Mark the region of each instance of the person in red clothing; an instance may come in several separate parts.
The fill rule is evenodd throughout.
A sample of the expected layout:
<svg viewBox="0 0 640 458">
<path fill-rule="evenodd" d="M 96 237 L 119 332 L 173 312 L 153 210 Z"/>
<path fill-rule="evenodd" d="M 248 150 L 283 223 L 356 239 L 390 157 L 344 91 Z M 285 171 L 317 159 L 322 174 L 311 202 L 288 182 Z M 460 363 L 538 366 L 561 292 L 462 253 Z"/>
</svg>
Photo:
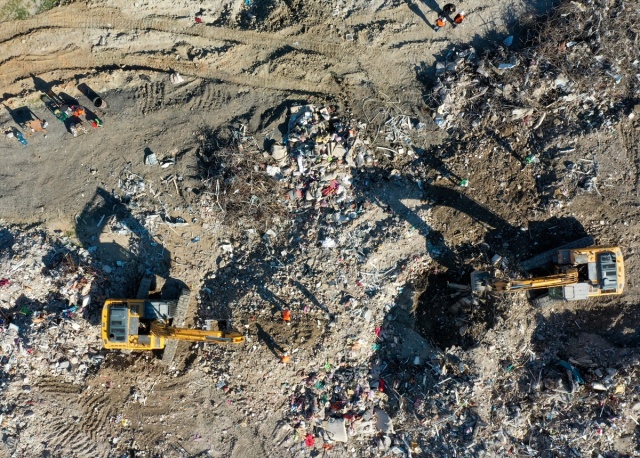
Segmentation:
<svg viewBox="0 0 640 458">
<path fill-rule="evenodd" d="M 461 24 L 465 18 L 464 13 L 465 15 L 464 11 L 462 11 L 456 15 L 453 20 L 453 27 L 457 27 L 456 26 Z"/>
<path fill-rule="evenodd" d="M 284 323 L 288 326 L 291 324 L 291 313 L 289 309 L 284 309 L 282 312 L 282 319 Z"/>
</svg>

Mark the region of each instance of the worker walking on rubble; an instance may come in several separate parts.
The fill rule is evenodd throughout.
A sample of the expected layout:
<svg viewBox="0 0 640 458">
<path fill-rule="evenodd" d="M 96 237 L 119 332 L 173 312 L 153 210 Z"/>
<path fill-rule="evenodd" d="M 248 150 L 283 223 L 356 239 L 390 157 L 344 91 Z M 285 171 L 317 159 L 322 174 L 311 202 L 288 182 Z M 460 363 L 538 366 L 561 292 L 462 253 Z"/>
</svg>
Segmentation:
<svg viewBox="0 0 640 458">
<path fill-rule="evenodd" d="M 445 26 L 446 23 L 444 18 L 441 16 L 439 16 L 436 20 L 434 28 L 434 29 L 437 33 L 441 28 Z"/>
</svg>

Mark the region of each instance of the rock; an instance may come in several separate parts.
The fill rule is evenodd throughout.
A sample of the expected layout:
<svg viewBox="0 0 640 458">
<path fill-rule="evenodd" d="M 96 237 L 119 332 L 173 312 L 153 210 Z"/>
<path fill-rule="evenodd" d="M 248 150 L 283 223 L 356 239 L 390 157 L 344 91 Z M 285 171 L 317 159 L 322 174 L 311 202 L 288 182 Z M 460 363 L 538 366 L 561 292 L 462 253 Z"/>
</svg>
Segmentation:
<svg viewBox="0 0 640 458">
<path fill-rule="evenodd" d="M 145 155 L 144 161 L 145 165 L 150 166 L 155 166 L 159 164 L 157 157 L 154 153 L 150 153 Z"/>
<path fill-rule="evenodd" d="M 376 425 L 377 429 L 385 434 L 393 434 L 394 432 L 392 421 L 388 414 L 383 410 L 377 407 L 374 412 L 376 419 Z"/>
<path fill-rule="evenodd" d="M 324 422 L 323 423 L 323 427 L 328 435 L 329 440 L 337 442 L 347 442 L 348 438 L 346 429 L 345 420 L 342 418 L 337 419 L 331 418 Z"/>
<path fill-rule="evenodd" d="M 177 73 L 172 73 L 170 76 L 170 80 L 172 84 L 176 85 L 181 83 L 184 82 L 184 79 L 179 73 L 175 72 Z"/>
</svg>

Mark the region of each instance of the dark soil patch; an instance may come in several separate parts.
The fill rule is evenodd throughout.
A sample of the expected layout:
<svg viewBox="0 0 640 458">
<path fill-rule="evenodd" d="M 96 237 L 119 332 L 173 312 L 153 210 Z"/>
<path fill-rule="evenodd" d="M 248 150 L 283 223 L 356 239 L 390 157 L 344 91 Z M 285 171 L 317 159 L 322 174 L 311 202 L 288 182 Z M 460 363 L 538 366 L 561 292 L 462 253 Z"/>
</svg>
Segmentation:
<svg viewBox="0 0 640 458">
<path fill-rule="evenodd" d="M 438 273 L 432 271 L 426 275 L 426 288 L 419 298 L 416 310 L 416 329 L 424 337 L 431 340 L 438 346 L 443 349 L 456 346 L 466 349 L 473 347 L 480 341 L 487 331 L 493 327 L 497 318 L 503 315 L 504 309 L 500 301 L 493 298 L 479 298 L 471 297 L 469 293 L 448 287 L 448 282 L 469 284 L 469 278 L 466 274 L 464 278 L 454 278 L 446 273 Z"/>
</svg>

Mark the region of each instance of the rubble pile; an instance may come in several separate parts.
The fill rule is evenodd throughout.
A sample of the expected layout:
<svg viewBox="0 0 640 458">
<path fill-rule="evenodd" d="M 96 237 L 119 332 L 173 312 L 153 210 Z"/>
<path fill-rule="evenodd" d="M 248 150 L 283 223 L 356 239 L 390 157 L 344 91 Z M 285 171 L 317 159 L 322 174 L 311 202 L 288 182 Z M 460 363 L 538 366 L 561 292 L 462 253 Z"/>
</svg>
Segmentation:
<svg viewBox="0 0 640 458">
<path fill-rule="evenodd" d="M 459 129 L 468 132 L 491 128 L 500 131 L 511 125 L 523 130 L 522 135 L 536 131 L 538 136 L 551 137 L 559 134 L 568 135 L 600 128 L 612 128 L 623 116 L 632 115 L 632 106 L 627 106 L 625 99 L 637 89 L 640 64 L 637 47 L 621 46 L 626 20 L 631 24 L 638 20 L 638 11 L 626 9 L 620 4 L 604 10 L 594 2 L 567 2 L 542 22 L 538 29 L 536 38 L 523 49 L 513 47 L 513 37 L 508 37 L 499 48 L 478 52 L 472 47 L 450 51 L 445 60 L 436 64 L 437 83 L 431 90 L 429 102 L 435 111 L 435 123 L 443 129 Z"/>
<path fill-rule="evenodd" d="M 352 175 L 349 167 L 363 166 L 374 162 L 374 158 L 361 148 L 362 143 L 357 137 L 356 123 L 342 120 L 331 107 L 317 108 L 313 105 L 291 107 L 288 123 L 288 132 L 283 145 L 274 144 L 270 151 L 273 164 L 269 172 L 282 181 L 285 181 L 286 197 L 290 209 L 298 212 L 313 208 L 325 208 L 332 210 L 329 218 L 340 224 L 355 218 L 357 214 L 352 191 Z"/>
<path fill-rule="evenodd" d="M 88 252 L 73 245 L 68 237 L 51 237 L 41 230 L 14 230 L 3 228 L 0 232 L 0 303 L 2 366 L 2 390 L 8 389 L 16 382 L 28 393 L 31 383 L 36 383 L 38 378 L 46 376 L 58 377 L 67 382 L 81 384 L 87 375 L 95 371 L 103 359 L 100 340 L 88 318 L 92 315 L 92 295 L 95 285 L 100 282 L 101 274 L 92 268 Z"/>
</svg>

